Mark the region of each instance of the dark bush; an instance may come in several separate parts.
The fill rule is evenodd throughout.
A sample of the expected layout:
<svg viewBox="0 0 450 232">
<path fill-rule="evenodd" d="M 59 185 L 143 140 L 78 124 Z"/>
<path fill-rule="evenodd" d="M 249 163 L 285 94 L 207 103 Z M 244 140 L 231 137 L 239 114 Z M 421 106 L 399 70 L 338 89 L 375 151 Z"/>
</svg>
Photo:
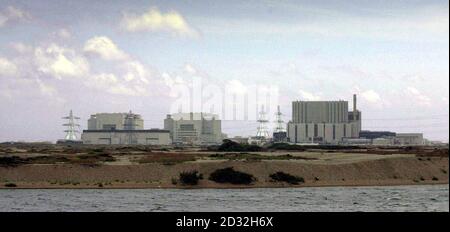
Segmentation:
<svg viewBox="0 0 450 232">
<path fill-rule="evenodd" d="M 290 184 L 297 185 L 300 183 L 304 183 L 304 178 L 291 175 L 287 173 L 281 172 L 277 172 L 272 174 L 269 177 L 275 181 L 282 182 L 286 182 Z"/>
<path fill-rule="evenodd" d="M 433 176 L 432 179 L 432 181 L 438 181 L 439 179 L 437 177 Z"/>
<path fill-rule="evenodd" d="M 232 166 L 227 168 L 221 169 L 217 169 L 217 170 L 210 174 L 209 180 L 211 180 L 218 183 L 222 183 L 241 184 L 251 184 L 252 182 L 256 180 L 251 174 L 243 173 L 245 172 L 235 171 Z"/>
<path fill-rule="evenodd" d="M 10 156 L 8 157 L 0 157 L 0 167 L 16 167 L 22 164 L 25 164 L 26 162 L 25 160 L 17 156 Z"/>
<path fill-rule="evenodd" d="M 236 142 L 226 139 L 224 139 L 222 145 L 221 145 L 218 147 L 217 148 L 218 151 L 237 152 L 252 152 L 261 151 L 264 149 L 261 147 L 256 145 L 240 144 Z"/>
<path fill-rule="evenodd" d="M 194 170 L 194 171 L 181 172 L 179 175 L 179 179 L 182 184 L 187 185 L 197 185 L 199 180 L 203 179 L 203 178 L 202 174 L 199 174 L 198 171 Z"/>
<path fill-rule="evenodd" d="M 17 185 L 13 183 L 7 183 L 3 186 L 8 187 L 17 187 Z"/>
<path fill-rule="evenodd" d="M 269 149 L 280 150 L 290 150 L 299 151 L 303 151 L 307 150 L 302 146 L 298 145 L 293 145 L 285 143 L 274 143 L 268 147 Z"/>
</svg>

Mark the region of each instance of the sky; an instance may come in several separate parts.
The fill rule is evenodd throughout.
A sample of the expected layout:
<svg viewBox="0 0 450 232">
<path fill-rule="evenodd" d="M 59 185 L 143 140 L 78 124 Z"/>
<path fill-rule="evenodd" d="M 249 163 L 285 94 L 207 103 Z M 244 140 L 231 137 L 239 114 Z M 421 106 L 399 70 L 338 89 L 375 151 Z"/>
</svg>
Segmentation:
<svg viewBox="0 0 450 232">
<path fill-rule="evenodd" d="M 172 111 L 174 102 L 184 98 L 174 90 L 174 85 L 192 87 L 193 78 L 199 77 L 202 83 L 217 86 L 231 86 L 234 91 L 248 90 L 251 85 L 278 87 L 276 102 L 281 107 L 286 123 L 291 118 L 291 102 L 295 100 L 352 100 L 352 94 L 358 94 L 358 109 L 362 111 L 363 129 L 402 132 L 422 132 L 427 139 L 449 141 L 449 4 L 447 0 L 437 1 L 396 0 L 320 1 L 285 0 L 215 1 L 190 0 L 180 1 L 43 1 L 0 0 L 0 141 L 54 141 L 64 137 L 63 117 L 71 110 L 80 118 L 81 129 L 85 129 L 90 115 L 100 112 L 126 112 L 130 110 L 143 116 L 146 128 L 163 128 L 163 118 Z M 223 120 L 222 131 L 230 136 L 242 136 L 255 135 L 257 124 L 254 120 Z"/>
</svg>

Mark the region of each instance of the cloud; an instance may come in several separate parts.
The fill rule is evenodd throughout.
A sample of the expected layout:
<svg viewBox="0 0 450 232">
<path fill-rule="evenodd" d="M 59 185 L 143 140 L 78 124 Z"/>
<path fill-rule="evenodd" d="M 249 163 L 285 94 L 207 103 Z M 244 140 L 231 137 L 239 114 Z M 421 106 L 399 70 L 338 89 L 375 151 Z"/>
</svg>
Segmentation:
<svg viewBox="0 0 450 232">
<path fill-rule="evenodd" d="M 128 55 L 124 52 L 118 48 L 118 47 L 110 38 L 103 36 L 97 36 L 92 38 L 87 41 L 86 42 L 84 46 L 84 52 L 89 53 L 95 54 L 106 60 L 123 60 L 128 58 Z"/>
<path fill-rule="evenodd" d="M 33 47 L 25 44 L 24 43 L 16 42 L 12 42 L 14 43 L 10 43 L 12 44 L 10 45 L 12 49 L 19 53 L 24 53 L 31 52 L 33 49 Z"/>
<path fill-rule="evenodd" d="M 321 99 L 322 98 L 318 95 L 315 95 L 309 92 L 303 90 L 299 90 L 298 92 L 301 97 L 302 100 L 313 101 L 317 101 Z"/>
<path fill-rule="evenodd" d="M 192 28 L 188 24 L 182 15 L 175 11 L 171 11 L 167 13 L 160 12 L 157 8 L 154 7 L 142 15 L 130 14 L 124 14 L 120 24 L 122 28 L 129 32 L 150 31 L 164 31 L 171 32 L 177 35 L 192 37 L 198 36 L 198 33 Z"/>
<path fill-rule="evenodd" d="M 26 20 L 31 18 L 31 15 L 27 12 L 13 6 L 8 6 L 0 12 L 0 27 L 4 26 L 8 23 L 16 21 Z"/>
<path fill-rule="evenodd" d="M 89 73 L 90 66 L 87 60 L 82 56 L 76 53 L 74 50 L 70 49 L 64 48 L 55 44 L 50 44 L 47 48 L 37 47 L 34 52 L 35 60 L 37 66 L 37 70 L 42 73 L 50 75 L 58 79 L 65 77 L 80 77 Z"/>
<path fill-rule="evenodd" d="M 68 39 L 72 36 L 71 35 L 70 31 L 64 28 L 62 29 L 60 29 L 57 33 L 58 36 L 64 39 Z"/>
<path fill-rule="evenodd" d="M 13 63 L 7 59 L 2 57 L 0 57 L 0 77 L 5 76 L 14 76 L 17 72 L 17 66 Z"/>
<path fill-rule="evenodd" d="M 417 105 L 418 104 L 424 106 L 431 106 L 431 99 L 427 96 L 423 94 L 417 89 L 413 87 L 410 86 L 406 88 L 405 93 L 409 99 L 410 98 L 413 99 Z"/>
<path fill-rule="evenodd" d="M 361 94 L 364 100 L 365 100 L 370 103 L 377 103 L 381 101 L 381 98 L 379 94 L 373 90 L 368 90 L 361 93 Z"/>
</svg>

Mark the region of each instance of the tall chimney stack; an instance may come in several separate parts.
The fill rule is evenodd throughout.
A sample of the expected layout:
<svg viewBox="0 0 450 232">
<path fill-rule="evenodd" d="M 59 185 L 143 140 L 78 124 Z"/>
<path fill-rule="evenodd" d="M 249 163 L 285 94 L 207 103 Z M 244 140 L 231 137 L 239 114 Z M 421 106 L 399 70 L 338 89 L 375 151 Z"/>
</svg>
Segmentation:
<svg viewBox="0 0 450 232">
<path fill-rule="evenodd" d="M 357 96 L 355 93 L 353 96 L 353 120 L 356 121 L 357 109 Z"/>
</svg>

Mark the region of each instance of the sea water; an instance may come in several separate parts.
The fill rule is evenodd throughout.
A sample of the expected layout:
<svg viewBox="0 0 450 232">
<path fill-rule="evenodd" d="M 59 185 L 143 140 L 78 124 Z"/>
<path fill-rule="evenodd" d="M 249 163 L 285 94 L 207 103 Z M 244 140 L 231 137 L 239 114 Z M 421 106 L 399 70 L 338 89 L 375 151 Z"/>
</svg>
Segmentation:
<svg viewBox="0 0 450 232">
<path fill-rule="evenodd" d="M 449 185 L 427 185 L 425 186 L 400 186 L 378 187 L 316 187 L 294 188 L 266 188 L 244 189 L 196 189 L 192 190 L 176 189 L 46 189 L 0 189 L 0 211 L 256 211 L 260 212 L 265 211 L 444 211 L 449 212 Z"/>
</svg>

